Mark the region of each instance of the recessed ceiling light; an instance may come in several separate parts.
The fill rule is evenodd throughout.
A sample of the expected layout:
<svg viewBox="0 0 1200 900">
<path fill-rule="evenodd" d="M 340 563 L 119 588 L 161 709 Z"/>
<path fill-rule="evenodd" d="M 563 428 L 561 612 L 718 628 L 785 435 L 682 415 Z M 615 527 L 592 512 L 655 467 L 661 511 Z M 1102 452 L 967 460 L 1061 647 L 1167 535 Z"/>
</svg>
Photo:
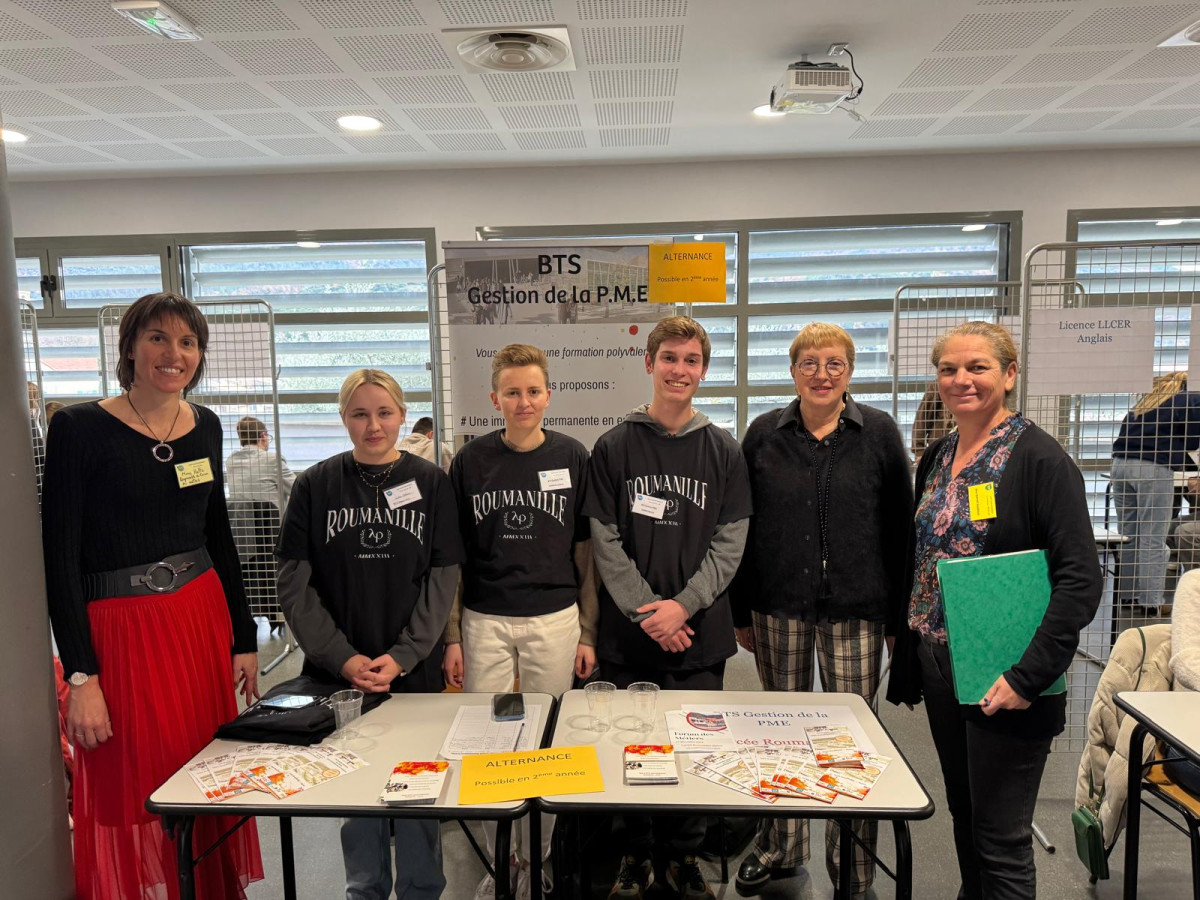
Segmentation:
<svg viewBox="0 0 1200 900">
<path fill-rule="evenodd" d="M 983 223 L 975 223 L 966 225 L 962 227 L 962 232 L 978 232 L 986 229 L 987 225 Z"/>
<path fill-rule="evenodd" d="M 8 129 L 3 129 L 0 133 L 0 138 L 5 143 L 22 143 L 28 140 L 27 135 Z"/>
<path fill-rule="evenodd" d="M 769 104 L 764 104 L 754 108 L 753 111 L 754 115 L 764 118 L 780 117 L 786 114 L 780 112 L 774 111 Z"/>
<path fill-rule="evenodd" d="M 1200 20 L 1190 25 L 1158 44 L 1159 47 L 1182 46 L 1189 46 L 1200 44 Z"/>
<path fill-rule="evenodd" d="M 308 240 L 296 242 L 296 246 L 306 249 L 317 249 L 322 246 L 319 242 Z"/>
<path fill-rule="evenodd" d="M 1156 222 L 1156 225 L 1161 227 L 1174 226 L 1179 225 L 1183 223 L 1183 219 L 1179 218 L 1174 218 L 1170 219 L 1163 219 Z"/>
<path fill-rule="evenodd" d="M 383 124 L 379 120 L 369 116 L 359 115 L 346 115 L 338 118 L 337 123 L 340 127 L 347 130 L 364 132 L 377 130 L 381 128 Z"/>
<path fill-rule="evenodd" d="M 115 12 L 155 35 L 173 40 L 198 41 L 203 37 L 188 19 L 159 0 L 117 0 L 111 4 Z"/>
</svg>

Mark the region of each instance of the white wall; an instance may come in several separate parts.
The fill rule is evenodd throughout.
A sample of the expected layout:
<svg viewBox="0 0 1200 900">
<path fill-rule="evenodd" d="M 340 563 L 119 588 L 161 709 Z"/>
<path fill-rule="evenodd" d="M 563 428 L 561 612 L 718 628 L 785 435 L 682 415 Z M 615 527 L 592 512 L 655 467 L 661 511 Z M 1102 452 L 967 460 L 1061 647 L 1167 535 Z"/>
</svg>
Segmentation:
<svg viewBox="0 0 1200 900">
<path fill-rule="evenodd" d="M 472 240 L 477 225 L 538 225 L 1001 210 L 1024 210 L 1024 249 L 1041 242 L 1065 239 L 1067 209 L 1186 205 L 1200 202 L 1200 155 L 1195 148 L 889 156 L 615 166 L 416 170 L 13 183 L 10 187 L 16 237 L 137 233 L 296 230 L 327 228 L 435 227 L 438 240 Z"/>
</svg>

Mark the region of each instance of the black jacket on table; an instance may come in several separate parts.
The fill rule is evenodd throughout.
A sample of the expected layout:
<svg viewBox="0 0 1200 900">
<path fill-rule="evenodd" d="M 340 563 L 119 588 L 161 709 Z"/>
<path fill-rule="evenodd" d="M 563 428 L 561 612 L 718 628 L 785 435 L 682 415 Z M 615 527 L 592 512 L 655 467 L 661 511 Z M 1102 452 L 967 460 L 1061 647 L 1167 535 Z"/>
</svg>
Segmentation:
<svg viewBox="0 0 1200 900">
<path fill-rule="evenodd" d="M 1018 440 L 1005 467 L 996 495 L 997 516 L 989 527 L 983 547 L 983 556 L 1037 549 L 1046 549 L 1051 583 L 1050 602 L 1042 622 L 1021 659 L 1003 674 L 1015 693 L 1034 702 L 1028 710 L 1003 710 L 988 718 L 977 706 L 973 715 L 981 725 L 999 730 L 1042 736 L 1060 733 L 1064 725 L 1066 694 L 1040 696 L 1072 663 L 1082 629 L 1092 620 L 1101 599 L 1103 582 L 1082 476 L 1074 461 L 1051 436 L 1032 423 Z M 906 603 L 898 629 L 887 698 L 892 703 L 918 703 L 922 697 L 921 668 L 917 654 L 921 637 L 907 627 L 908 608 Z M 919 499 L 946 438 L 929 445 L 916 472 L 916 494 Z M 915 526 L 908 527 L 910 591 L 915 550 Z"/>
<path fill-rule="evenodd" d="M 743 442 L 754 506 L 745 552 L 731 591 L 734 625 L 741 628 L 751 624 L 751 612 L 810 622 L 858 619 L 892 625 L 907 608 L 906 536 L 911 527 L 913 498 L 908 455 L 894 421 L 885 412 L 859 405 L 847 395 L 835 443 L 827 436 L 812 454 L 800 416 L 800 400 L 761 415 L 750 425 Z M 818 474 L 822 484 L 827 470 L 830 474 L 828 526 L 828 591 L 821 592 L 821 537 L 818 516 Z"/>
</svg>

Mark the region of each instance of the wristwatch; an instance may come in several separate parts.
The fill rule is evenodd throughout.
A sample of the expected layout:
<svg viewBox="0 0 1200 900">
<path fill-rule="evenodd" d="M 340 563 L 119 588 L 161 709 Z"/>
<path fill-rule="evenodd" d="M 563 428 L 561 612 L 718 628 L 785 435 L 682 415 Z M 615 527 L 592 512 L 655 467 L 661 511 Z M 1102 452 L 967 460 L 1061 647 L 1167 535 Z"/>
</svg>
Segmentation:
<svg viewBox="0 0 1200 900">
<path fill-rule="evenodd" d="M 89 674 L 81 672 L 76 672 L 71 674 L 68 680 L 71 685 L 78 687 L 85 685 L 88 681 L 93 676 Z"/>
</svg>

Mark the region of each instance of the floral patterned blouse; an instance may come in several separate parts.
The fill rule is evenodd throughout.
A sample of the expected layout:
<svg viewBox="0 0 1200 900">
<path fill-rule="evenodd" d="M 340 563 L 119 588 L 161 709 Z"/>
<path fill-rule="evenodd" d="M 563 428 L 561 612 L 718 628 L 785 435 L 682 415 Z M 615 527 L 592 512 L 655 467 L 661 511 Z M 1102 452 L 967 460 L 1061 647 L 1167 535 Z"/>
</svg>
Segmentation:
<svg viewBox="0 0 1200 900">
<path fill-rule="evenodd" d="M 909 627 L 940 644 L 947 641 L 945 618 L 936 566 L 939 559 L 980 556 L 991 519 L 975 521 L 971 518 L 968 490 L 973 485 L 993 483 L 998 491 L 1005 466 L 1018 439 L 1030 423 L 1018 413 L 1011 416 L 993 429 L 987 442 L 954 478 L 950 475 L 959 437 L 956 431 L 945 440 L 929 473 L 919 500 L 915 519 L 916 539 L 914 584 L 909 607 Z"/>
</svg>

